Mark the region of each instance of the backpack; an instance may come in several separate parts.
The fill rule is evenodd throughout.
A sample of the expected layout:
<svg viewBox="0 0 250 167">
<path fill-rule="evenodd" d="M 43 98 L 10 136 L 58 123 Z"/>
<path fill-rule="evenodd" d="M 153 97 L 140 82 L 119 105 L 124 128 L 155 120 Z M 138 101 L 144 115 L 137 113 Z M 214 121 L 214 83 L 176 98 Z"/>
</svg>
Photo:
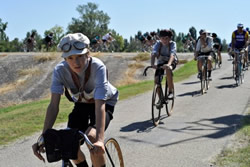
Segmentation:
<svg viewBox="0 0 250 167">
<path fill-rule="evenodd" d="M 175 54 L 174 57 L 175 57 L 173 62 L 171 62 L 177 65 L 179 62 L 179 60 L 177 54 Z M 160 42 L 159 50 L 157 51 L 159 51 L 158 54 L 160 57 L 161 53 L 162 43 Z M 171 44 L 173 44 L 173 42 L 170 42 L 169 47 L 169 54 L 170 52 Z"/>
<path fill-rule="evenodd" d="M 77 129 L 63 129 L 63 130 L 47 129 L 43 135 L 45 144 L 46 155 L 48 163 L 49 162 L 54 162 L 58 161 L 62 159 L 77 159 L 77 156 L 79 145 L 80 134 L 79 134 Z"/>
</svg>

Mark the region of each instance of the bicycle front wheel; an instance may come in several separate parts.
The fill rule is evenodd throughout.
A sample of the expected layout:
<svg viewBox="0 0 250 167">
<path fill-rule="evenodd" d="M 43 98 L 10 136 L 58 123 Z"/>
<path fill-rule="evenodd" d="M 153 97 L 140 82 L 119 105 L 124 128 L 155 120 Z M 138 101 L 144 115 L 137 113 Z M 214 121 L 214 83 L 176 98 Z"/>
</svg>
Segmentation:
<svg viewBox="0 0 250 167">
<path fill-rule="evenodd" d="M 106 167 L 124 167 L 124 162 L 122 154 L 121 149 L 117 141 L 113 138 L 108 138 L 110 139 L 106 140 L 105 145 L 104 143 L 105 147 L 106 155 L 105 153 L 106 159 Z"/>
<path fill-rule="evenodd" d="M 165 94 L 166 104 L 165 102 L 166 106 L 165 105 L 166 109 L 166 112 L 168 116 L 171 116 L 173 111 L 174 106 L 174 102 L 175 94 L 174 89 L 172 93 L 173 93 L 173 98 L 168 98 L 168 94 L 169 94 L 167 82 L 166 80 L 165 90 Z"/>
<path fill-rule="evenodd" d="M 162 103 L 160 95 L 162 94 L 162 90 L 161 87 L 155 84 L 152 97 L 152 119 L 154 126 L 157 126 L 159 123 L 160 119 L 161 109 L 163 106 L 163 101 Z"/>
<path fill-rule="evenodd" d="M 206 80 L 205 79 L 206 76 L 204 67 L 202 67 L 202 71 L 200 80 L 201 82 L 201 94 L 204 94 L 206 90 L 205 89 L 206 82 L 205 84 Z"/>
</svg>

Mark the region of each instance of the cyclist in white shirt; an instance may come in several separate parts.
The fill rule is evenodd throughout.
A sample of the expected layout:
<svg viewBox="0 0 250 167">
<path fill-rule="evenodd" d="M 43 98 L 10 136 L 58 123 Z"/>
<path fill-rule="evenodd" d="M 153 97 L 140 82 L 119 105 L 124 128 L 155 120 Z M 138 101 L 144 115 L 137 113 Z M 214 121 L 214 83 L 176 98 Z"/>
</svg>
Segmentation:
<svg viewBox="0 0 250 167">
<path fill-rule="evenodd" d="M 201 55 L 208 55 L 208 76 L 211 80 L 212 63 L 212 55 L 213 41 L 212 37 L 207 35 L 207 31 L 205 29 L 201 29 L 199 33 L 200 33 L 200 37 L 197 43 L 195 53 L 195 60 L 197 60 L 197 57 Z M 197 63 L 198 71 L 199 71 L 198 78 L 200 78 L 201 77 L 202 61 L 198 61 Z"/>
</svg>

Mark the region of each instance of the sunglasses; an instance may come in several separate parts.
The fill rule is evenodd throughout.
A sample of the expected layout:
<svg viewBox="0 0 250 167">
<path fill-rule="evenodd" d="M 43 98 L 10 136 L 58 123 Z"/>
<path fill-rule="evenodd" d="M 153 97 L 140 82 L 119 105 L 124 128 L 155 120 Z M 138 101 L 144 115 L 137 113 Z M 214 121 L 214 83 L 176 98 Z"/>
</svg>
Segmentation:
<svg viewBox="0 0 250 167">
<path fill-rule="evenodd" d="M 88 46 L 88 45 L 79 41 L 75 41 L 77 42 L 72 43 L 74 44 L 68 43 L 63 44 L 61 48 L 63 52 L 69 52 L 71 50 L 72 46 L 76 49 L 78 50 L 82 50 L 89 47 Z"/>
</svg>

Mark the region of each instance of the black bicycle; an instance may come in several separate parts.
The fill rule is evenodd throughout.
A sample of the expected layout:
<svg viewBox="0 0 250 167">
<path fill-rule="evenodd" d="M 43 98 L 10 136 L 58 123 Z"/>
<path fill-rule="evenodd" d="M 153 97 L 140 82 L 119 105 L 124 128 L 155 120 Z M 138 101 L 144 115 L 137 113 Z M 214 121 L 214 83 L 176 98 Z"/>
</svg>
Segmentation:
<svg viewBox="0 0 250 167">
<path fill-rule="evenodd" d="M 157 83 L 155 84 L 154 85 L 152 97 L 152 103 L 151 107 L 152 111 L 152 119 L 154 126 L 157 126 L 159 124 L 161 116 L 161 110 L 164 106 L 165 105 L 167 115 L 170 116 L 172 114 L 174 106 L 174 100 L 175 96 L 174 91 L 173 89 L 173 98 L 168 98 L 169 91 L 167 81 L 167 77 L 164 78 L 166 78 L 165 87 L 165 91 L 163 91 L 162 84 L 163 75 L 159 75 L 157 79 Z M 143 75 L 146 76 L 147 74 L 147 70 L 150 68 L 154 68 L 151 66 L 149 66 L 145 68 Z M 157 69 L 161 69 L 163 67 L 157 67 Z"/>
<path fill-rule="evenodd" d="M 198 62 L 200 59 L 202 62 L 202 66 L 200 78 L 201 86 L 201 94 L 203 94 L 209 89 L 209 85 L 208 70 L 208 57 L 210 56 L 205 55 L 201 55 L 197 57 Z"/>
<path fill-rule="evenodd" d="M 124 163 L 121 149 L 116 139 L 112 138 L 108 138 L 104 143 L 105 148 L 106 166 L 107 167 L 124 167 Z M 85 141 L 90 149 L 93 149 L 94 147 L 94 146 L 88 138 L 86 134 L 81 131 L 78 131 L 78 132 L 80 136 L 79 142 Z M 62 158 L 62 167 L 73 167 L 73 165 L 70 160 L 66 158 Z M 43 137 L 40 137 L 38 140 L 38 147 L 42 147 L 46 142 Z M 63 154 L 69 154 L 67 153 L 60 153 Z M 66 130 L 68 130 L 67 128 Z"/>
<path fill-rule="evenodd" d="M 218 55 L 217 50 L 216 48 L 213 48 L 213 52 L 212 53 L 213 57 L 214 69 L 214 71 L 217 67 L 217 65 L 219 69 L 221 66 L 220 62 L 219 64 L 219 59 Z"/>
<path fill-rule="evenodd" d="M 234 76 L 234 78 L 236 82 L 236 86 L 238 86 L 244 82 L 244 76 L 243 65 L 242 60 L 244 56 L 244 50 L 242 49 L 236 49 L 233 51 L 235 56 L 234 59 L 233 69 L 235 73 Z"/>
</svg>

